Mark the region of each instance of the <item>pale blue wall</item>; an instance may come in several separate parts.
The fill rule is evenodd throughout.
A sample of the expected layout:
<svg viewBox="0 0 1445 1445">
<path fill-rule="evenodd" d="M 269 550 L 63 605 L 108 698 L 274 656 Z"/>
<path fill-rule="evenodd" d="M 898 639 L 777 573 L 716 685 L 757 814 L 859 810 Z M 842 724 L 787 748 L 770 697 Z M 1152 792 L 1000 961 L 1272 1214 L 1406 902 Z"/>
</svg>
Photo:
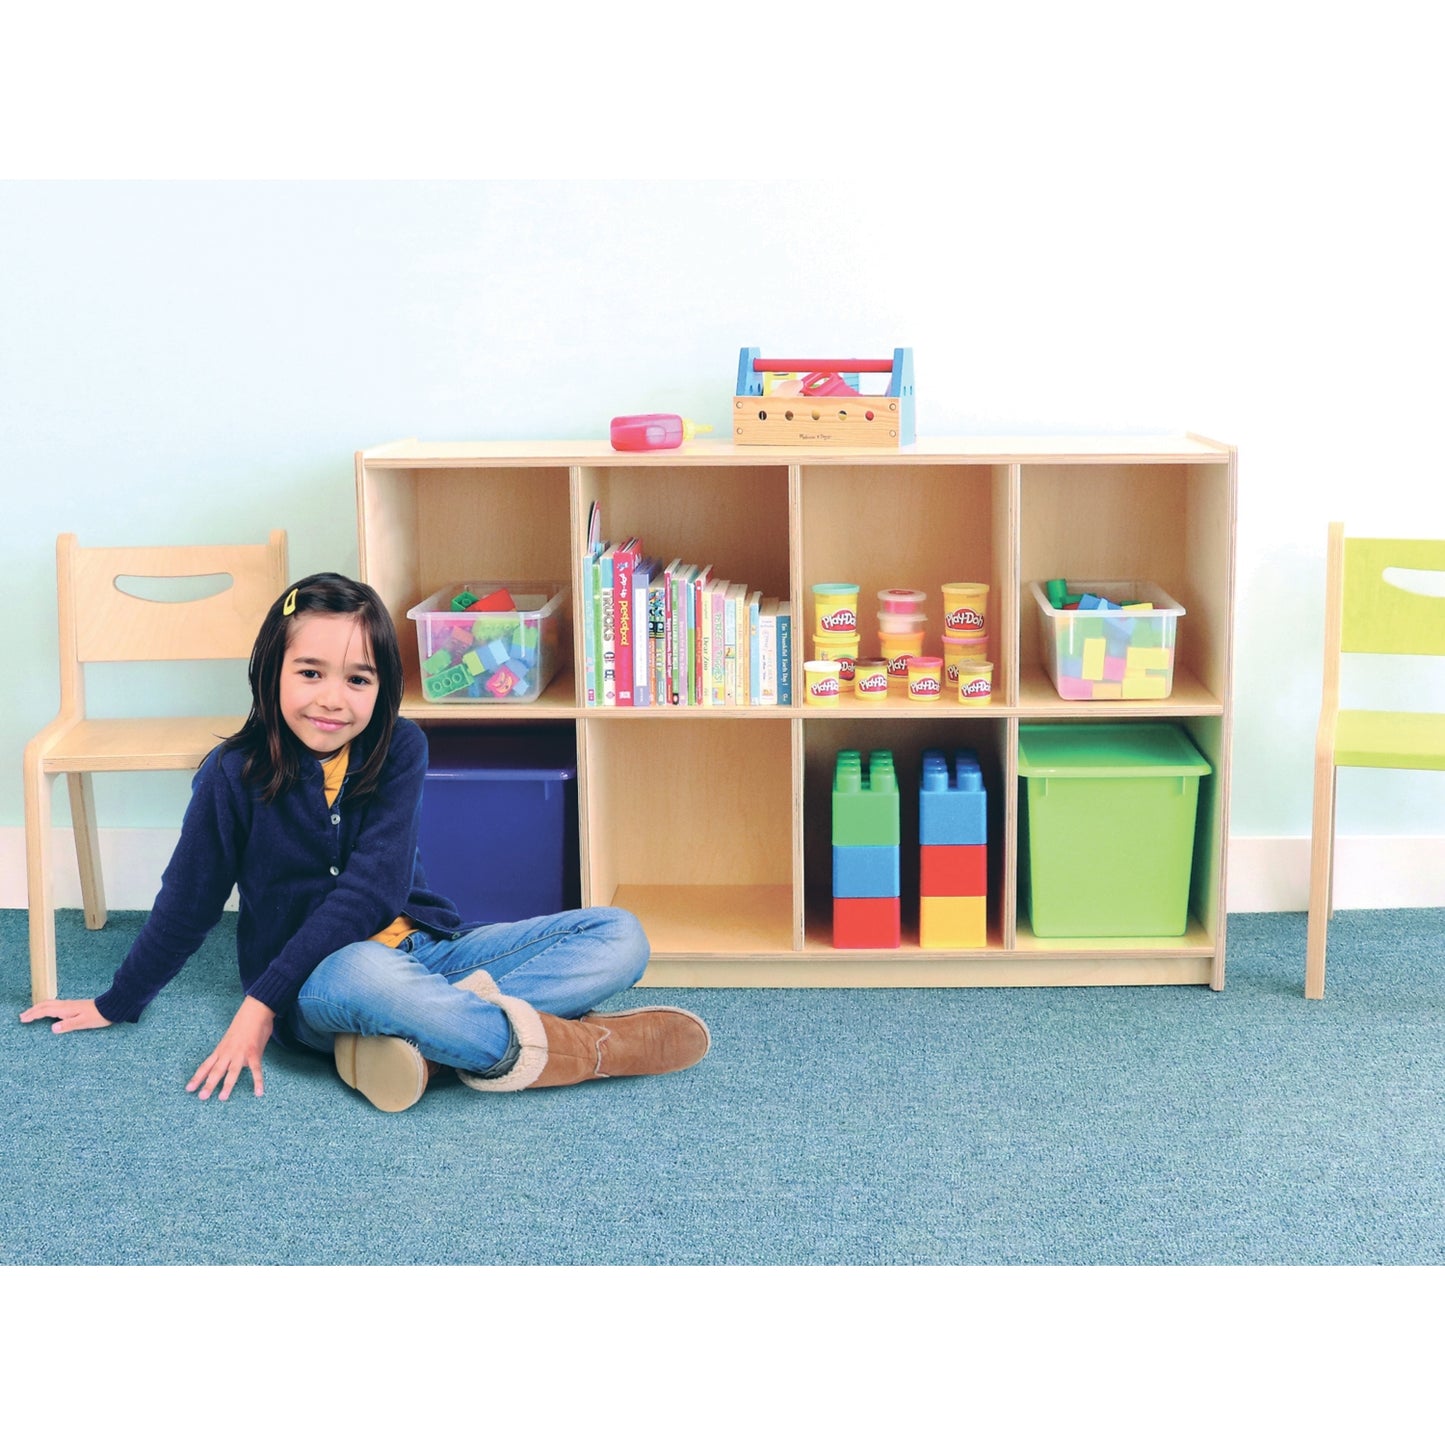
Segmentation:
<svg viewBox="0 0 1445 1445">
<path fill-rule="evenodd" d="M 921 432 L 1196 430 L 1241 446 L 1235 833 L 1304 835 L 1318 678 L 1324 524 L 1339 513 L 1356 529 L 1445 533 L 1441 461 L 1434 424 L 1442 395 L 1439 221 L 1403 180 L 1429 154 L 1417 134 L 1400 132 L 1385 164 L 1357 155 L 1341 168 L 1279 164 L 1144 174 L 1099 156 L 1046 178 L 995 151 L 985 173 L 941 164 L 928 181 L 856 189 L 829 182 L 15 183 L 0 185 L 0 453 L 6 508 L 0 547 L 6 705 L 0 713 L 0 826 L 21 822 L 21 747 L 55 710 L 53 544 L 62 529 L 92 544 L 213 541 L 289 530 L 294 572 L 356 565 L 352 452 L 389 439 L 597 438 L 616 412 L 670 409 L 723 426 L 739 345 L 843 355 L 915 348 Z M 182 778 L 102 779 L 102 820 L 111 825 L 174 826 L 185 794 Z M 1363 797 L 1340 817 L 1345 831 L 1442 831 L 1440 793 L 1403 796 L 1404 820 Z"/>
</svg>

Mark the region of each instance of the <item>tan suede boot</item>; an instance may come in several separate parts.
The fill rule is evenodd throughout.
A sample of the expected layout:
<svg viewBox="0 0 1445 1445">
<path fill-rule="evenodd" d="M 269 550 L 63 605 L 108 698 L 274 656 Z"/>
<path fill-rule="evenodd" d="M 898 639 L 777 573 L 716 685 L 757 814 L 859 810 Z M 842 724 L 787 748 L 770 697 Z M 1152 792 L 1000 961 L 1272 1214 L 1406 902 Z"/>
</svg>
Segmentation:
<svg viewBox="0 0 1445 1445">
<path fill-rule="evenodd" d="M 525 1001 L 502 995 L 494 981 L 483 970 L 458 984 L 499 1007 L 506 1015 L 521 1047 L 512 1068 L 502 1077 L 486 1078 L 458 1069 L 462 1082 L 479 1091 L 509 1092 L 530 1088 L 561 1086 L 600 1079 L 669 1073 L 689 1068 L 707 1055 L 711 1036 L 702 1018 L 678 1007 L 654 1006 L 608 1013 L 591 1013 L 572 1021 L 537 1011 Z"/>
<path fill-rule="evenodd" d="M 339 1034 L 334 1037 L 333 1051 L 337 1072 L 345 1083 L 363 1094 L 378 1109 L 388 1112 L 401 1112 L 419 1101 L 438 1066 L 424 1058 L 414 1044 L 400 1037 Z"/>
</svg>

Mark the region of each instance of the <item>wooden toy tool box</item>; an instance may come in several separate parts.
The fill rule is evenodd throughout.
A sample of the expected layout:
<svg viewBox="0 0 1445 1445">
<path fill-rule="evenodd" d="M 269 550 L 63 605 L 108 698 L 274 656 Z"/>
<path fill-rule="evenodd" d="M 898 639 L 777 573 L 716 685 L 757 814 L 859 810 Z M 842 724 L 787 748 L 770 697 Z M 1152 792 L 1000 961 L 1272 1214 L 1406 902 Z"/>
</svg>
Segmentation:
<svg viewBox="0 0 1445 1445">
<path fill-rule="evenodd" d="M 757 347 L 741 349 L 734 405 L 734 442 L 741 445 L 779 445 L 805 447 L 867 447 L 895 449 L 914 443 L 916 435 L 912 348 L 894 349 L 892 359 L 822 359 L 762 358 Z M 796 394 L 769 393 L 766 384 L 768 374 L 797 373 L 804 389 Z M 843 379 L 861 374 L 887 374 L 887 391 L 871 396 Z"/>
</svg>

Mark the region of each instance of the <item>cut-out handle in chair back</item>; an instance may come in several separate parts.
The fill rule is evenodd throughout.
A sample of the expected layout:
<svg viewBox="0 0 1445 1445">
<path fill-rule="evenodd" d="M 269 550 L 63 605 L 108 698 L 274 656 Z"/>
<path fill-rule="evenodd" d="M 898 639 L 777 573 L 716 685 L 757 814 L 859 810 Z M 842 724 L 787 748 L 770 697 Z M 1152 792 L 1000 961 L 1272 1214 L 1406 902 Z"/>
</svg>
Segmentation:
<svg viewBox="0 0 1445 1445">
<path fill-rule="evenodd" d="M 1445 541 L 1345 537 L 1340 649 L 1344 653 L 1402 654 L 1445 657 Z"/>
<path fill-rule="evenodd" d="M 1323 998 L 1327 931 L 1333 905 L 1337 770 L 1340 766 L 1416 770 L 1445 770 L 1445 713 L 1340 708 L 1341 654 L 1445 656 L 1445 540 L 1346 538 L 1343 523 L 1334 522 L 1328 532 L 1323 693 L 1316 739 L 1305 993 L 1308 998 Z"/>
<path fill-rule="evenodd" d="M 194 769 L 220 738 L 236 731 L 244 720 L 239 716 L 92 718 L 85 707 L 84 667 L 91 663 L 157 662 L 248 659 L 263 617 L 287 584 L 287 538 L 279 529 L 262 545 L 82 549 L 72 533 L 57 539 L 57 593 L 61 698 L 58 716 L 28 743 L 24 756 L 25 806 L 32 997 L 37 1001 L 55 996 L 57 986 L 51 830 L 51 794 L 55 774 L 67 775 L 85 921 L 89 928 L 103 927 L 106 915 L 90 778 L 94 772 Z"/>
</svg>

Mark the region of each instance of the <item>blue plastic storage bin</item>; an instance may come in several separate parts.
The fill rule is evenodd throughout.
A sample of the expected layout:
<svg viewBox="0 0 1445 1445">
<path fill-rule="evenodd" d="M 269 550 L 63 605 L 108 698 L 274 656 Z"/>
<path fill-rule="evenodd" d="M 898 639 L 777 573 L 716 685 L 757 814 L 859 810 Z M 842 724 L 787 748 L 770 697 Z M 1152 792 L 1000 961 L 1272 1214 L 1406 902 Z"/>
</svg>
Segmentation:
<svg viewBox="0 0 1445 1445">
<path fill-rule="evenodd" d="M 575 744 L 571 730 L 535 731 L 445 728 L 428 730 L 429 762 L 423 793 L 419 845 L 429 886 L 451 898 L 466 922 L 496 922 L 523 919 L 577 907 L 580 899 Z"/>
</svg>

